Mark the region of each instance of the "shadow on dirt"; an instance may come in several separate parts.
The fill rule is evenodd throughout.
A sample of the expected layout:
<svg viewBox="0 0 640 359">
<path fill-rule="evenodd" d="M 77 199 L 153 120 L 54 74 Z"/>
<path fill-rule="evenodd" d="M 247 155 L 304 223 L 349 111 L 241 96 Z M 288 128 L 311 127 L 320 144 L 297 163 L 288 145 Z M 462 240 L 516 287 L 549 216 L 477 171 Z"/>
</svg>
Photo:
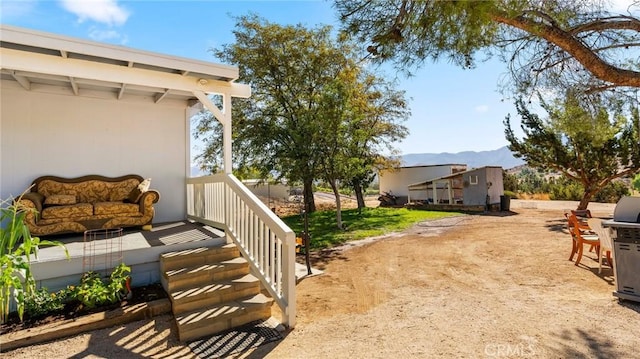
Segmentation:
<svg viewBox="0 0 640 359">
<path fill-rule="evenodd" d="M 467 214 L 481 215 L 480 216 L 501 217 L 506 217 L 518 215 L 520 214 L 518 212 L 510 211 L 486 211 L 484 212 L 471 212 Z"/>
<path fill-rule="evenodd" d="M 559 219 L 550 220 L 546 221 L 545 227 L 551 232 L 564 233 L 569 234 L 567 227 L 567 220 L 564 218 L 557 218 Z"/>
<path fill-rule="evenodd" d="M 596 331 L 587 331 L 580 329 L 575 329 L 575 331 L 563 331 L 558 337 L 559 344 L 561 348 L 561 357 L 570 358 L 595 358 L 604 359 L 626 357 L 625 353 L 621 353 L 617 351 L 612 341 L 604 333 Z M 583 343 L 589 350 L 588 354 L 575 349 L 577 343 Z"/>
<path fill-rule="evenodd" d="M 330 248 L 317 251 L 310 252 L 310 263 L 312 267 L 322 271 L 326 270 L 327 265 L 331 262 L 336 260 L 349 261 L 348 257 L 343 254 L 343 249 Z M 299 254 L 296 259 L 297 262 L 306 265 L 305 258 L 304 254 Z"/>
</svg>

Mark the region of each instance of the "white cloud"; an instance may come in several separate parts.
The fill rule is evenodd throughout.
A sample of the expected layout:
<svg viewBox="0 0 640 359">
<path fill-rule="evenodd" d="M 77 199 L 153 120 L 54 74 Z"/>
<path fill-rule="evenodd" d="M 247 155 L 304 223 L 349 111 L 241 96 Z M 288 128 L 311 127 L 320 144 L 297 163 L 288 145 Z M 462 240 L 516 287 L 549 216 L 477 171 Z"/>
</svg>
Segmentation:
<svg viewBox="0 0 640 359">
<path fill-rule="evenodd" d="M 110 26 L 115 25 L 123 25 L 127 20 L 130 14 L 126 9 L 118 5 L 117 0 L 61 0 L 61 4 L 64 9 L 78 16 L 78 21 L 81 22 L 88 20 L 106 24 Z"/>
<path fill-rule="evenodd" d="M 128 38 L 117 31 L 113 30 L 102 30 L 94 27 L 89 30 L 89 37 L 93 40 L 101 42 L 115 42 L 119 43 L 123 45 L 128 42 Z"/>
<path fill-rule="evenodd" d="M 489 106 L 487 105 L 478 105 L 480 106 L 476 106 L 474 110 L 479 113 L 485 113 L 489 111 Z"/>
</svg>

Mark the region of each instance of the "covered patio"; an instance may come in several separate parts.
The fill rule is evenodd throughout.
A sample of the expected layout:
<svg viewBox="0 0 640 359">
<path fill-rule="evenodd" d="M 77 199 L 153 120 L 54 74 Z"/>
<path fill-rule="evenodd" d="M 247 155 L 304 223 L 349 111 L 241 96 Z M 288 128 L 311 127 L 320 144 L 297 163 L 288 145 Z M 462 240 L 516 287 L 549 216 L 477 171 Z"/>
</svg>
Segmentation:
<svg viewBox="0 0 640 359">
<path fill-rule="evenodd" d="M 220 243 L 234 243 L 283 312 L 283 324 L 293 327 L 295 320 L 295 234 L 232 174 L 231 103 L 233 97 L 246 98 L 252 93 L 249 85 L 236 83 L 239 73 L 236 67 L 155 53 L 2 25 L 0 31 L 0 199 L 14 198 L 26 190 L 34 179 L 45 174 L 69 178 L 93 174 L 114 177 L 134 173 L 152 179 L 151 187 L 160 193 L 160 201 L 156 203 L 153 224 L 158 230 L 145 234 L 127 234 L 123 240 L 125 262 L 133 267 L 134 286 L 154 282 L 159 274 L 153 274 L 160 253 L 194 245 L 214 246 Z M 202 178 L 190 178 L 191 158 L 191 117 L 206 108 L 223 126 L 223 172 Z M 36 279 L 54 288 L 82 273 L 82 260 L 76 256 L 70 261 L 47 261 L 48 251 L 42 251 L 41 266 L 34 272 Z M 162 236 L 150 241 L 154 234 L 169 230 L 163 224 L 188 222 L 204 224 L 212 234 L 199 239 L 165 243 Z M 76 251 L 80 242 L 73 241 L 68 244 Z"/>
</svg>

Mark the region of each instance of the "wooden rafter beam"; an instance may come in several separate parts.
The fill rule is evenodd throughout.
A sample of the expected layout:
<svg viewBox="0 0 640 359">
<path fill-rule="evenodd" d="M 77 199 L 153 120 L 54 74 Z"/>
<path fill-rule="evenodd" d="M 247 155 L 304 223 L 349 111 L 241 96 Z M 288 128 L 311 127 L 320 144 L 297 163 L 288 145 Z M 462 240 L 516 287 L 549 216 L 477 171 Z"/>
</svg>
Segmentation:
<svg viewBox="0 0 640 359">
<path fill-rule="evenodd" d="M 192 92 L 201 91 L 208 93 L 226 94 L 232 97 L 248 98 L 251 94 L 251 89 L 249 85 L 211 79 L 203 81 L 196 77 L 168 73 L 139 68 L 133 68 L 118 66 L 102 63 L 96 63 L 70 58 L 65 59 L 41 54 L 23 52 L 19 50 L 0 48 L 0 58 L 2 58 L 2 67 L 8 69 L 46 74 L 108 82 L 123 83 L 130 85 L 135 85 Z"/>
<path fill-rule="evenodd" d="M 69 79 L 74 95 L 76 95 L 76 97 L 79 93 L 78 85 L 73 77 L 69 77 Z"/>
<path fill-rule="evenodd" d="M 31 84 L 29 80 L 27 78 L 20 75 L 15 71 L 11 71 L 11 74 L 14 79 L 26 90 L 30 90 Z"/>
<path fill-rule="evenodd" d="M 155 103 L 158 103 L 168 95 L 170 91 L 170 89 L 164 89 L 166 90 L 162 93 L 155 96 Z"/>
<path fill-rule="evenodd" d="M 120 100 L 123 96 L 126 88 L 126 84 L 124 83 L 122 83 L 120 88 L 119 91 L 117 99 Z"/>
</svg>

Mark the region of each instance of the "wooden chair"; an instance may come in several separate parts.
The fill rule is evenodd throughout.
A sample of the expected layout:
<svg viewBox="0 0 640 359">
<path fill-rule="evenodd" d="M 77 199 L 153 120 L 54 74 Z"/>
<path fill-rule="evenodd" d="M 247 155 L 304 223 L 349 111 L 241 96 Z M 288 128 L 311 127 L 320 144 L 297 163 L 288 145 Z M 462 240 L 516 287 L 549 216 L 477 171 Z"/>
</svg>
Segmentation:
<svg viewBox="0 0 640 359">
<path fill-rule="evenodd" d="M 573 214 L 567 214 L 568 226 L 572 239 L 572 251 L 569 260 L 573 260 L 574 255 L 577 254 L 575 265 L 579 265 L 583 254 L 583 249 L 584 245 L 591 245 L 595 247 L 596 251 L 599 255 L 599 250 L 600 242 L 599 237 L 595 234 L 586 233 L 592 229 L 583 223 Z"/>
<path fill-rule="evenodd" d="M 593 217 L 589 209 L 586 209 L 582 210 L 571 210 L 570 213 L 574 214 L 578 219 L 583 229 L 589 232 L 589 234 L 594 234 L 590 228 L 589 229 L 588 220 L 588 219 Z M 589 249 L 589 252 L 592 252 L 595 248 L 592 244 Z"/>
<path fill-rule="evenodd" d="M 602 273 L 602 265 L 603 259 L 606 253 L 607 260 L 607 264 L 613 268 L 613 263 L 611 257 L 611 252 L 613 249 L 613 245 L 610 233 L 611 229 L 602 227 L 602 220 L 595 218 L 588 219 L 588 223 L 590 227 L 598 236 L 600 241 L 599 256 L 599 269 L 598 273 Z"/>
</svg>

